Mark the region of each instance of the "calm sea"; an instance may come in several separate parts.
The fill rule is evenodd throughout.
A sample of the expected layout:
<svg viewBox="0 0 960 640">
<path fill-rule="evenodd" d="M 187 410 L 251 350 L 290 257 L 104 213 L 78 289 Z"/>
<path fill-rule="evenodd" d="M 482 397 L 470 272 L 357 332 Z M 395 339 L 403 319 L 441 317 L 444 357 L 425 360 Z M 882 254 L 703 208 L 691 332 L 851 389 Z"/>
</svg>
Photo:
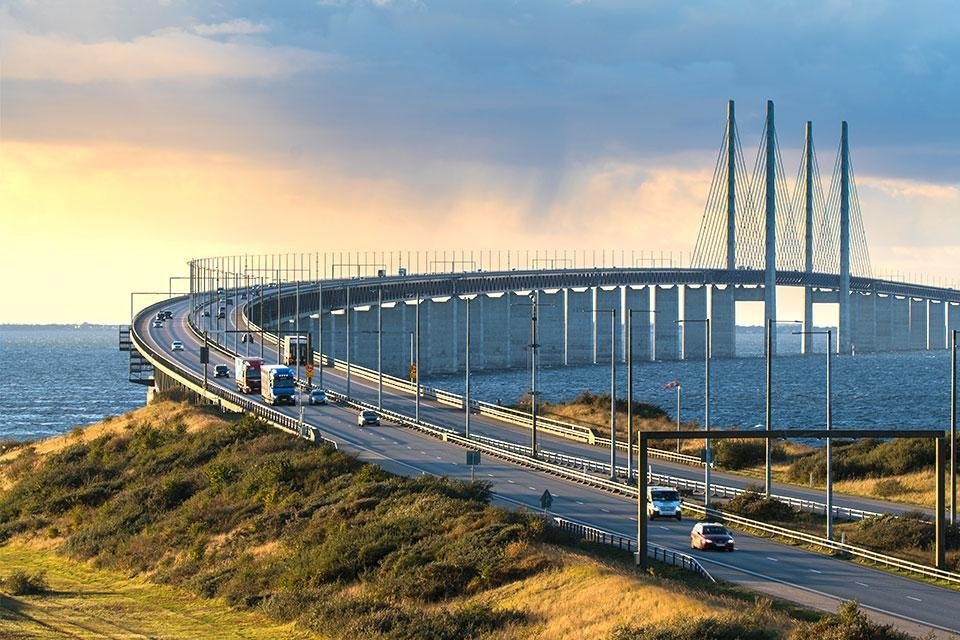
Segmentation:
<svg viewBox="0 0 960 640">
<path fill-rule="evenodd" d="M 79 328 L 59 326 L 0 326 L 0 413 L 0 438 L 31 439 L 64 433 L 76 426 L 94 423 L 109 415 L 119 414 L 144 405 L 147 388 L 127 382 L 127 353 L 118 350 L 117 326 L 84 326 Z"/>
<path fill-rule="evenodd" d="M 117 349 L 117 327 L 0 327 L 0 434 L 0 438 L 29 439 L 58 434 L 144 405 L 146 388 L 127 382 L 127 354 Z M 947 350 L 835 357 L 833 364 L 833 415 L 835 427 L 948 427 L 950 358 Z M 773 372 L 775 395 L 773 414 L 775 427 L 820 427 L 824 424 L 825 364 L 823 354 L 807 357 L 784 355 L 775 358 Z M 711 424 L 717 427 L 735 425 L 748 429 L 764 422 L 764 362 L 762 358 L 714 359 L 711 366 Z M 675 415 L 675 391 L 665 391 L 662 384 L 674 380 L 682 382 L 682 420 L 703 420 L 704 363 L 700 361 L 635 364 L 635 399 L 661 405 Z M 609 391 L 609 364 L 541 370 L 538 384 L 547 401 L 569 400 L 585 389 L 601 392 Z M 478 399 L 513 403 L 529 386 L 529 372 L 523 370 L 501 373 L 474 373 L 471 377 L 472 396 Z M 738 349 L 746 353 L 763 351 L 755 330 L 738 330 Z M 462 393 L 463 376 L 443 376 L 424 382 Z M 624 365 L 618 365 L 618 396 L 625 397 L 626 381 Z M 781 343 L 781 354 L 795 349 L 795 345 Z"/>
</svg>

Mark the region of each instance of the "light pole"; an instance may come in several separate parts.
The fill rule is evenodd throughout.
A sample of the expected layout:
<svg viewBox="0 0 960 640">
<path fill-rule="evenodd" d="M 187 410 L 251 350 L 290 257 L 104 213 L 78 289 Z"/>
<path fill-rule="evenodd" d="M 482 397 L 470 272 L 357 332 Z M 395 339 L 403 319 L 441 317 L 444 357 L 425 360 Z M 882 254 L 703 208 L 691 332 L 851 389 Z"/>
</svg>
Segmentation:
<svg viewBox="0 0 960 640">
<path fill-rule="evenodd" d="M 471 297 L 464 297 L 465 305 L 465 384 L 464 403 L 465 437 L 470 438 L 470 348 L 471 344 L 470 307 Z"/>
<path fill-rule="evenodd" d="M 950 401 L 951 405 L 950 414 L 950 448 L 949 452 L 950 460 L 950 486 L 951 502 L 950 525 L 957 525 L 957 479 L 956 475 L 957 463 L 956 454 L 957 442 L 957 345 L 958 330 L 954 329 L 951 332 L 951 386 Z"/>
<path fill-rule="evenodd" d="M 378 293 L 377 318 L 377 358 L 378 380 L 378 394 L 377 396 L 378 410 L 382 410 L 383 377 L 382 358 L 382 307 L 383 301 L 382 286 L 378 286 Z"/>
<path fill-rule="evenodd" d="M 680 415 L 681 411 L 681 384 L 679 380 L 674 380 L 663 385 L 664 390 L 676 389 L 676 424 L 678 433 L 681 429 L 681 419 Z M 680 454 L 681 448 L 681 442 L 679 438 L 676 443 L 676 452 Z"/>
<path fill-rule="evenodd" d="M 798 335 L 825 335 L 827 339 L 826 360 L 826 430 L 830 431 L 832 427 L 832 408 L 831 404 L 832 394 L 832 380 L 831 376 L 832 366 L 832 330 L 822 331 L 807 331 L 793 332 Z M 833 529 L 833 501 L 832 478 L 832 458 L 831 437 L 826 437 L 826 512 L 827 520 L 826 535 L 828 539 L 832 539 Z"/>
<path fill-rule="evenodd" d="M 615 350 L 616 336 L 616 309 L 594 309 L 594 313 L 598 314 L 603 313 L 609 313 L 611 318 L 611 366 L 610 389 L 610 457 L 611 479 L 617 481 L 616 466 L 616 354 Z M 630 418 L 632 418 L 632 412 L 628 407 L 628 433 L 630 430 Z"/>
<path fill-rule="evenodd" d="M 705 403 L 704 424 L 706 434 L 705 443 L 705 454 L 704 477 L 705 486 L 704 505 L 709 507 L 710 503 L 711 471 L 712 461 L 711 445 L 709 436 L 710 430 L 710 365 L 711 345 L 710 318 L 702 319 L 685 319 L 676 321 L 684 325 L 688 323 L 703 323 L 705 330 L 705 375 L 704 398 Z M 678 407 L 678 421 L 679 419 L 679 405 Z"/>
<path fill-rule="evenodd" d="M 416 300 L 415 315 L 415 364 L 414 362 L 416 387 L 415 392 L 415 420 L 418 425 L 420 422 L 421 387 L 420 380 L 421 376 L 420 363 L 420 296 L 418 295 Z"/>
<path fill-rule="evenodd" d="M 799 320 L 779 320 L 768 317 L 766 325 L 765 348 L 765 431 L 769 432 L 772 428 L 772 368 L 773 338 L 774 324 L 781 323 L 801 324 Z M 765 495 L 768 499 L 771 495 L 772 483 L 772 442 L 768 436 L 765 440 Z"/>
<path fill-rule="evenodd" d="M 350 295 L 350 286 L 345 287 L 345 304 L 344 311 L 345 315 L 346 339 L 346 396 L 349 401 L 351 389 L 351 345 L 352 347 L 351 322 Z"/>
</svg>

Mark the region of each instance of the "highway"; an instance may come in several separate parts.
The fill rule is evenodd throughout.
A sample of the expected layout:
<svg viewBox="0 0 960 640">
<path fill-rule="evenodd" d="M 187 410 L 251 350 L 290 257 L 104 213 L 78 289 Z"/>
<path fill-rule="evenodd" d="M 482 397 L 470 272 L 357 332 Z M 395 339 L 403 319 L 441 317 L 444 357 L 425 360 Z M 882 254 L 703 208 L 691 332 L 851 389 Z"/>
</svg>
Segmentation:
<svg viewBox="0 0 960 640">
<path fill-rule="evenodd" d="M 855 599 L 876 618 L 917 634 L 929 629 L 960 634 L 960 623 L 952 616 L 952 608 L 960 599 L 955 591 L 738 532 L 737 551 L 729 555 L 688 550 L 691 522 L 670 521 L 651 522 L 651 542 L 694 555 L 714 576 L 758 591 L 821 609 L 834 611 L 839 601 Z M 363 459 L 405 476 L 426 473 L 469 479 L 471 470 L 464 464 L 465 450 L 411 429 L 395 427 L 357 428 L 355 411 L 335 406 L 307 407 L 303 419 Z M 555 497 L 550 513 L 628 536 L 636 536 L 636 503 L 632 500 L 487 457 L 477 469 L 477 478 L 491 482 L 497 503 L 513 507 L 522 505 L 538 511 L 538 498 L 546 488 Z M 160 328 L 152 328 L 149 316 L 141 315 L 136 320 L 139 332 L 151 345 L 184 368 L 202 374 L 197 339 L 187 325 L 187 300 L 171 301 L 168 307 L 175 316 Z M 471 432 L 526 444 L 522 430 L 478 416 L 471 417 Z M 420 414 L 424 420 L 462 430 L 463 412 L 423 401 Z M 542 447 L 606 460 L 607 451 L 544 435 Z M 412 416 L 414 399 L 385 387 L 384 406 Z M 351 386 L 352 397 L 376 403 L 376 384 L 354 377 Z M 656 462 L 653 470 L 701 478 L 702 470 Z M 341 392 L 346 390 L 342 373 L 325 369 L 323 386 Z M 713 475 L 728 484 L 752 482 L 740 477 L 717 473 Z M 844 497 L 853 507 L 866 508 L 877 506 L 857 498 Z M 211 365 L 222 362 L 232 366 L 220 353 L 211 350 Z M 181 339 L 186 347 L 183 352 L 171 352 L 170 342 Z M 211 379 L 210 383 L 233 389 L 233 379 Z M 264 350 L 267 362 L 276 362 L 276 352 L 267 344 Z M 277 408 L 295 417 L 296 407 Z M 805 491 L 797 488 L 778 487 L 778 491 Z M 259 344 L 254 344 L 250 352 L 259 354 Z M 232 317 L 240 312 L 236 306 L 230 308 Z"/>
</svg>

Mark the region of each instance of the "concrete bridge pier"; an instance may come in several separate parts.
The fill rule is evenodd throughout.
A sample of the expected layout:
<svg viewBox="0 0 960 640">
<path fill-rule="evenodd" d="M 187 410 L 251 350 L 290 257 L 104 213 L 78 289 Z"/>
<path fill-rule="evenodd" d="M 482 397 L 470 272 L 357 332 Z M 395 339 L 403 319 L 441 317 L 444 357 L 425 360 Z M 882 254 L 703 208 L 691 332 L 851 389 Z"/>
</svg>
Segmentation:
<svg viewBox="0 0 960 640">
<path fill-rule="evenodd" d="M 541 346 L 538 354 L 540 366 L 547 367 L 559 366 L 564 364 L 564 318 L 565 314 L 564 297 L 562 290 L 556 290 L 540 291 L 540 306 L 538 320 L 538 341 Z"/>
<path fill-rule="evenodd" d="M 407 305 L 402 302 L 396 303 L 385 303 L 382 310 L 383 323 L 382 348 L 382 365 L 385 373 L 406 379 L 409 377 L 410 347 L 409 331 L 413 331 L 411 314 L 410 328 L 406 327 Z"/>
<path fill-rule="evenodd" d="M 891 304 L 891 349 L 895 351 L 904 351 L 910 349 L 910 302 L 908 298 L 897 296 L 893 296 Z"/>
<path fill-rule="evenodd" d="M 377 313 L 376 304 L 354 308 L 351 323 L 352 338 L 351 363 L 373 369 L 377 368 Z"/>
<path fill-rule="evenodd" d="M 483 369 L 500 369 L 507 368 L 509 361 L 509 292 L 497 295 L 484 295 L 480 297 L 479 310 L 483 320 L 476 333 L 475 342 L 483 354 Z"/>
<path fill-rule="evenodd" d="M 607 288 L 595 287 L 593 323 L 594 333 L 594 363 L 609 363 L 611 358 L 610 348 L 611 338 L 611 332 L 610 315 L 607 311 L 611 309 L 615 310 L 616 323 L 614 331 L 619 333 L 616 328 L 622 324 L 621 301 L 622 292 L 620 287 Z M 620 359 L 622 348 L 621 336 L 615 335 L 614 352 L 614 357 Z"/>
<path fill-rule="evenodd" d="M 565 326 L 565 364 L 570 365 L 578 365 L 591 363 L 593 354 L 592 335 L 592 325 L 593 321 L 591 314 L 593 307 L 592 290 L 587 288 L 569 288 L 565 290 L 567 300 Z"/>
<path fill-rule="evenodd" d="M 946 329 L 945 306 L 940 300 L 930 300 L 928 306 L 928 348 L 932 350 L 941 350 L 946 348 Z"/>
<path fill-rule="evenodd" d="M 850 296 L 851 309 L 850 309 L 852 333 L 851 337 L 853 348 L 857 353 L 875 352 L 877 348 L 877 318 L 876 295 L 853 292 Z"/>
<path fill-rule="evenodd" d="M 449 297 L 421 300 L 421 320 L 420 347 L 421 351 L 420 366 L 421 373 L 425 376 L 451 373 L 456 370 L 456 362 L 455 351 L 453 347 L 454 333 L 454 306 Z"/>
<path fill-rule="evenodd" d="M 960 331 L 960 304 L 951 302 L 947 306 L 946 312 L 947 318 L 947 348 L 950 348 L 950 336 L 952 331 L 956 330 Z"/>
<path fill-rule="evenodd" d="M 926 350 L 928 346 L 927 339 L 928 322 L 927 303 L 926 299 L 921 299 L 909 298 L 909 339 L 908 348 L 912 350 Z"/>
<path fill-rule="evenodd" d="M 658 285 L 653 289 L 655 307 L 654 352 L 656 360 L 679 360 L 679 329 L 677 321 L 679 317 L 679 286 L 662 286 Z"/>
<path fill-rule="evenodd" d="M 698 321 L 707 318 L 707 286 L 684 286 L 684 321 L 681 332 L 683 340 L 683 359 L 703 359 L 706 351 L 706 344 L 705 325 L 701 322 L 687 322 L 687 320 Z"/>
<path fill-rule="evenodd" d="M 509 367 L 514 368 L 529 368 L 529 360 L 531 331 L 531 300 L 527 292 L 520 293 L 511 292 L 508 297 L 509 359 Z M 540 331 L 538 325 L 538 341 Z"/>
<path fill-rule="evenodd" d="M 734 287 L 730 286 L 720 287 L 712 285 L 710 296 L 711 338 L 712 357 L 736 357 L 735 338 L 735 302 Z"/>
<path fill-rule="evenodd" d="M 650 298 L 650 290 L 648 286 L 637 287 L 627 286 L 624 291 L 626 309 L 639 310 L 632 314 L 632 326 L 633 358 L 634 362 L 648 361 L 652 359 L 651 327 L 650 312 L 651 307 Z M 624 323 L 630 320 L 625 316 Z"/>
</svg>

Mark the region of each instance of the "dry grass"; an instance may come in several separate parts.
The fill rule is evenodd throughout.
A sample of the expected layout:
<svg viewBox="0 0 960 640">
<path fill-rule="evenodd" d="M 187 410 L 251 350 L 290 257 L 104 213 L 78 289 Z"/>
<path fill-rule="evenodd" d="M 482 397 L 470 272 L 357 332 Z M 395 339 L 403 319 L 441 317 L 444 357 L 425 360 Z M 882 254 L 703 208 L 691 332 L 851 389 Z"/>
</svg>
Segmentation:
<svg viewBox="0 0 960 640">
<path fill-rule="evenodd" d="M 5 575 L 16 570 L 44 571 L 53 593 L 42 596 L 18 596 L 0 595 L 0 637 L 29 639 L 100 638 L 228 639 L 241 638 L 260 640 L 279 638 L 302 640 L 321 637 L 285 624 L 280 624 L 256 613 L 237 611 L 218 601 L 200 598 L 179 590 L 81 564 L 52 553 L 16 545 L 0 546 L 0 573 Z"/>
<path fill-rule="evenodd" d="M 605 409 L 577 403 L 567 404 L 548 404 L 538 407 L 539 415 L 591 428 L 598 434 L 605 437 L 609 435 L 609 427 L 610 415 L 609 406 Z M 677 423 L 667 418 L 659 418 L 653 419 L 634 416 L 632 424 L 634 432 L 638 429 L 656 431 L 674 431 Z M 618 412 L 616 417 L 619 432 L 627 423 L 627 417 L 626 412 Z M 695 423 L 680 423 L 684 429 L 693 429 L 698 428 Z"/>
<path fill-rule="evenodd" d="M 935 506 L 935 481 L 933 468 L 915 472 L 882 478 L 875 478 L 835 481 L 834 485 L 835 491 L 848 494 L 876 498 L 901 503 L 931 507 Z M 904 490 L 891 492 L 887 490 L 877 491 L 877 482 L 895 480 Z"/>
<path fill-rule="evenodd" d="M 553 549 L 548 551 L 559 568 L 495 589 L 473 599 L 498 608 L 515 608 L 530 613 L 532 623 L 521 628 L 508 628 L 490 637 L 502 640 L 523 640 L 536 638 L 571 639 L 609 637 L 616 627 L 629 624 L 640 625 L 654 624 L 679 617 L 696 618 L 707 615 L 735 613 L 743 608 L 743 603 L 695 592 L 677 583 L 638 575 L 575 553 Z M 774 620 L 785 630 L 794 624 L 786 615 L 777 615 Z"/>
</svg>

